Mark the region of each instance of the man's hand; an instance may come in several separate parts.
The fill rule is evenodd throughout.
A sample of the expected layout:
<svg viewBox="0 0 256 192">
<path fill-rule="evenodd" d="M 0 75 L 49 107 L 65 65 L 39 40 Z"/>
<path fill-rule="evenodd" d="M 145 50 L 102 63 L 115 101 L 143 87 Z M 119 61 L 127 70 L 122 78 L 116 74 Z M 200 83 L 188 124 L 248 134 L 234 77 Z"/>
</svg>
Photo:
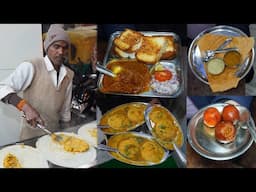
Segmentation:
<svg viewBox="0 0 256 192">
<path fill-rule="evenodd" d="M 44 125 L 44 121 L 43 120 L 40 116 L 40 115 L 30 104 L 26 103 L 23 107 L 22 109 L 23 113 L 24 111 L 25 117 L 27 121 L 32 127 L 36 127 L 37 122 L 38 123 L 42 125 Z"/>
</svg>

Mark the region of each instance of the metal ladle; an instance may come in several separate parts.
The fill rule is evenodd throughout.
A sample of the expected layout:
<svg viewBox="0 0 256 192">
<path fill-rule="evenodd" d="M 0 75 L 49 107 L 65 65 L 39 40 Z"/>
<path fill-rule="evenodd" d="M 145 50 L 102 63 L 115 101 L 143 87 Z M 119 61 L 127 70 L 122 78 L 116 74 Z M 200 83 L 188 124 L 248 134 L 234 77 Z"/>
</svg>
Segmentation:
<svg viewBox="0 0 256 192">
<path fill-rule="evenodd" d="M 116 78 L 116 74 L 114 73 L 110 70 L 105 67 L 98 62 L 97 62 L 96 66 L 96 70 L 99 71 L 99 72 L 114 78 L 115 76 Z"/>
<path fill-rule="evenodd" d="M 173 146 L 178 158 L 176 159 L 178 160 L 180 165 L 182 168 L 186 168 L 187 164 L 186 156 L 185 155 L 181 150 L 176 144 L 177 134 L 176 137 L 172 140 L 168 141 L 164 141 L 157 138 L 156 139 L 160 144 L 163 143 L 171 143 Z M 150 131 L 153 136 L 153 128 L 152 123 L 149 117 L 149 114 L 152 109 L 154 105 L 158 105 L 156 104 L 153 105 L 149 104 L 146 109 L 144 113 L 145 114 L 145 118 L 146 124 Z M 183 136 L 183 133 L 182 134 Z"/>
<path fill-rule="evenodd" d="M 232 37 L 230 37 L 226 39 L 215 51 L 224 49 L 232 40 Z M 206 62 L 211 58 L 209 58 L 203 59 L 205 58 L 205 56 L 204 58 L 205 54 L 202 58 L 203 61 Z"/>
<path fill-rule="evenodd" d="M 98 144 L 96 147 L 97 149 L 107 151 L 113 152 L 117 153 L 126 159 L 130 161 L 139 162 L 141 161 L 134 160 L 128 157 L 124 154 L 119 151 L 118 148 L 114 148 L 103 144 Z M 149 161 L 146 160 L 141 162 L 145 162 L 149 164 L 147 165 L 152 165 L 155 163 L 150 161 Z"/>
</svg>

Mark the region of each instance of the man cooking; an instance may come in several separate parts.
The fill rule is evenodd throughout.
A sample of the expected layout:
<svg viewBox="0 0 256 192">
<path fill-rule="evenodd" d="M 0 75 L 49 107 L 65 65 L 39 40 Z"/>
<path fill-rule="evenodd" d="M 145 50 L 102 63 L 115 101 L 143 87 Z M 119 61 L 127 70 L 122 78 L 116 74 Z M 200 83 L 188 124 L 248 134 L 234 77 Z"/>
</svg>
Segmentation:
<svg viewBox="0 0 256 192">
<path fill-rule="evenodd" d="M 68 35 L 61 26 L 57 24 L 52 24 L 49 29 L 46 37 L 44 41 L 44 48 L 46 55 L 42 58 L 35 58 L 21 63 L 14 72 L 10 74 L 7 78 L 0 83 L 0 98 L 2 102 L 13 105 L 19 110 L 23 112 L 25 117 L 22 123 L 22 128 L 20 138 L 22 140 L 45 134 L 40 129 L 35 128 L 37 123 L 44 125 L 51 131 L 57 131 L 60 127 L 60 121 L 67 122 L 71 120 L 71 113 L 70 108 L 72 93 L 72 82 L 74 74 L 73 71 L 63 65 L 63 62 L 67 59 L 69 46 L 70 46 L 70 40 Z M 23 96 L 21 97 L 16 94 L 22 92 Z"/>
</svg>

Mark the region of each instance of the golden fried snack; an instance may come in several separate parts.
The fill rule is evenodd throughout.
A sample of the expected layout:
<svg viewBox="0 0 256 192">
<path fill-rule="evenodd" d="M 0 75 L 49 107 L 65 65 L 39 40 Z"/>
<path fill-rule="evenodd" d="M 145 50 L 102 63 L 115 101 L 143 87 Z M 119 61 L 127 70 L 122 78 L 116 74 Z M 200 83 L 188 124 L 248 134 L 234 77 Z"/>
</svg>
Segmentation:
<svg viewBox="0 0 256 192">
<path fill-rule="evenodd" d="M 132 137 L 132 138 L 125 139 L 120 141 L 118 145 L 118 149 L 120 153 L 129 159 L 133 160 L 137 160 L 140 152 L 140 146 L 136 138 Z"/>
<path fill-rule="evenodd" d="M 150 120 L 151 120 L 155 123 L 162 120 L 166 118 L 166 113 L 162 110 L 159 108 L 155 107 L 150 113 L 149 116 Z"/>
<path fill-rule="evenodd" d="M 5 158 L 4 157 L 3 166 L 5 168 L 20 168 L 22 167 L 17 157 L 14 155 L 10 153 L 9 152 Z"/>
<path fill-rule="evenodd" d="M 130 123 L 129 121 L 123 113 L 118 113 L 111 115 L 108 119 L 108 125 L 112 128 L 118 130 L 122 130 L 128 127 L 129 127 Z"/>
<path fill-rule="evenodd" d="M 57 144 L 63 145 L 65 151 L 70 152 L 84 152 L 88 150 L 89 150 L 89 144 L 87 143 L 83 140 L 79 138 L 73 136 L 69 136 L 64 134 L 60 134 L 60 135 L 62 138 L 62 140 L 58 141 L 56 141 L 56 140 L 52 138 L 53 141 L 59 143 Z"/>
<path fill-rule="evenodd" d="M 178 130 L 178 127 L 174 125 L 172 121 L 168 119 L 164 119 L 166 120 L 162 120 L 158 122 L 154 128 L 155 133 L 157 137 L 158 138 L 164 141 L 171 141 L 176 138 Z"/>
<path fill-rule="evenodd" d="M 157 144 L 151 141 L 147 141 L 143 143 L 141 147 L 141 155 L 144 160 L 152 162 L 160 162 L 163 157 L 164 153 L 163 149 Z"/>
<path fill-rule="evenodd" d="M 128 111 L 127 114 L 128 119 L 133 122 L 138 123 L 144 120 L 144 108 L 145 110 L 144 106 L 143 108 L 141 107 L 131 106 Z"/>
</svg>

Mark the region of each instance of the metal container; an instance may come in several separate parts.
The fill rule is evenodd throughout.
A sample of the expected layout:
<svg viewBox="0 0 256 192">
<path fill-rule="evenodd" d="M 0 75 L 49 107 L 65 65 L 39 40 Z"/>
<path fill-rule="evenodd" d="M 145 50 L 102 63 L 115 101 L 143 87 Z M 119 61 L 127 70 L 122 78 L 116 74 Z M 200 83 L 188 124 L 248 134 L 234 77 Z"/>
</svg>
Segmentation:
<svg viewBox="0 0 256 192">
<path fill-rule="evenodd" d="M 169 151 L 164 148 L 163 148 L 157 143 L 153 137 L 153 136 L 140 132 L 129 132 L 125 133 L 122 133 L 111 136 L 107 141 L 107 144 L 109 147 L 110 145 L 108 143 L 112 140 L 116 139 L 116 138 L 121 136 L 124 135 L 129 135 L 137 137 L 138 139 L 140 138 L 144 138 L 154 142 L 160 146 L 158 147 L 160 147 L 164 150 L 164 154 L 160 161 L 155 163 L 153 162 L 145 162 L 132 160 L 128 160 L 118 153 L 114 152 L 109 152 L 110 155 L 117 160 L 122 162 L 125 163 L 138 166 L 148 166 L 157 165 L 163 163 L 169 156 Z M 110 146 L 112 147 L 117 147 L 115 146 Z"/>
<path fill-rule="evenodd" d="M 180 95 L 184 88 L 183 89 L 184 81 L 184 68 L 181 63 L 181 42 L 180 38 L 177 34 L 170 32 L 144 32 L 142 31 L 141 33 L 146 36 L 172 36 L 174 37 L 174 41 L 177 47 L 177 50 L 176 57 L 172 59 L 168 60 L 160 60 L 159 63 L 165 66 L 172 65 L 174 65 L 177 74 L 177 78 L 179 82 L 179 86 L 177 90 L 172 94 L 170 95 L 162 94 L 158 94 L 152 90 L 151 90 L 137 94 L 118 93 L 108 92 L 103 92 L 106 94 L 121 95 L 132 96 L 153 97 L 174 98 L 178 97 Z M 113 50 L 114 46 L 113 42 L 116 37 L 120 35 L 122 31 L 118 31 L 114 33 L 113 33 L 110 38 L 108 44 L 106 53 L 103 61 L 103 65 L 105 66 L 113 59 L 119 59 L 119 57 L 115 54 Z M 99 76 L 98 83 L 98 87 L 101 92 L 102 87 L 103 87 L 102 83 L 104 75 L 105 74 L 100 74 Z M 146 65 L 149 67 L 149 71 L 154 65 Z"/>
<path fill-rule="evenodd" d="M 144 120 L 140 122 L 135 124 L 124 130 L 120 130 L 114 129 L 110 127 L 111 128 L 104 128 L 100 129 L 102 130 L 104 134 L 111 135 L 115 134 L 124 133 L 128 131 L 134 130 L 141 126 L 141 125 L 145 123 L 145 120 Z M 128 107 L 134 105 L 142 105 L 146 107 L 148 104 L 149 103 L 139 102 L 130 102 L 132 103 L 127 103 L 120 105 L 117 106 L 111 109 L 104 114 L 103 115 L 101 118 L 101 119 L 107 116 L 115 111 L 116 111 L 125 107 Z M 100 125 L 104 125 L 101 123 L 100 124 Z M 101 122 L 101 120 L 99 121 L 100 122 Z"/>
<path fill-rule="evenodd" d="M 173 141 L 164 141 L 159 138 L 157 138 L 155 132 L 154 134 L 154 129 L 152 125 L 152 121 L 149 116 L 151 111 L 152 111 L 154 107 L 159 107 L 165 110 L 167 115 L 168 114 L 172 119 L 173 121 L 173 123 L 178 129 L 180 133 L 179 133 L 181 141 L 180 144 L 180 148 L 184 143 L 184 135 L 181 127 L 178 121 L 174 115 L 166 108 L 161 105 L 157 104 L 153 105 L 148 106 L 145 112 L 145 118 L 147 126 L 150 131 L 151 134 L 158 140 L 159 144 L 166 148 L 166 149 L 170 150 L 174 150 L 173 145 L 174 141 L 176 143 L 177 138 L 177 134 L 176 137 Z M 168 118 L 168 115 L 167 117 L 164 118 Z M 176 145 L 178 145 L 177 143 Z"/>
<path fill-rule="evenodd" d="M 222 25 L 218 26 L 216 26 L 205 30 L 203 31 L 194 39 L 189 48 L 188 57 L 189 67 L 190 65 L 191 70 L 196 77 L 202 82 L 206 84 L 209 84 L 207 77 L 206 72 L 204 68 L 204 63 L 202 59 L 201 53 L 198 45 L 198 41 L 199 41 L 201 37 L 208 33 L 219 35 L 224 35 L 230 37 L 240 36 L 243 37 L 248 37 L 246 34 L 239 29 L 234 27 Z M 241 78 L 241 79 L 245 77 L 246 75 L 250 70 L 253 65 L 255 53 L 254 49 L 252 47 L 252 49 L 249 53 L 248 57 L 245 60 L 241 65 L 241 68 L 238 68 L 236 75 Z"/>
<path fill-rule="evenodd" d="M 243 128 L 238 129 L 236 134 L 236 138 L 233 142 L 226 144 L 219 143 L 215 138 L 214 134 L 215 133 L 211 134 L 206 127 L 203 122 L 203 115 L 205 110 L 210 107 L 215 107 L 221 114 L 223 107 L 229 104 L 220 103 L 216 103 L 218 104 L 213 104 L 205 107 L 198 111 L 192 118 L 189 122 L 188 127 L 187 135 L 188 141 L 192 147 L 197 153 L 206 158 L 214 160 L 227 160 L 235 158 L 241 155 L 249 149 L 253 142 L 253 140 L 248 129 L 241 129 Z M 241 114 L 243 107 L 237 105 L 236 107 Z M 249 121 L 253 121 L 251 117 Z M 214 132 L 214 128 L 209 128 L 212 129 Z"/>
</svg>

